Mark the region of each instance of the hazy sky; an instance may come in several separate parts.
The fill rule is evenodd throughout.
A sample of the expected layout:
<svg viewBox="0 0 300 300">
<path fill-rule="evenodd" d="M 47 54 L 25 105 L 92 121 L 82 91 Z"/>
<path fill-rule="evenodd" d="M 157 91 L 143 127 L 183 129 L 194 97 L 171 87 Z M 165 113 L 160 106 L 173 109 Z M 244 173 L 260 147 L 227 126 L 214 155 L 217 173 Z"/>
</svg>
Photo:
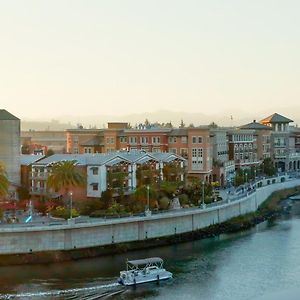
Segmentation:
<svg viewBox="0 0 300 300">
<path fill-rule="evenodd" d="M 0 0 L 0 108 L 5 108 L 22 118 L 33 118 L 40 117 L 51 118 L 67 114 L 84 115 L 107 114 L 123 114 L 164 109 L 177 111 L 210 113 L 234 110 L 269 110 L 272 114 L 275 108 L 290 106 L 300 108 L 300 0 L 149 0 L 99 0 L 95 1 L 31 0 Z"/>
</svg>

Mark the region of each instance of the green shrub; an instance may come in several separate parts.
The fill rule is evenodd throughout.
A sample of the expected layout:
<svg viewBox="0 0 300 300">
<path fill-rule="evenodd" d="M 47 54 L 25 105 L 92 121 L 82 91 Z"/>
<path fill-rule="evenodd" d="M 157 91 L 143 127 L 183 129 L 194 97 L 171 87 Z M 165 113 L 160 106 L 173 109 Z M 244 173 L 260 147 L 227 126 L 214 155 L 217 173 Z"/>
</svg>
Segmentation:
<svg viewBox="0 0 300 300">
<path fill-rule="evenodd" d="M 51 212 L 51 216 L 58 218 L 61 218 L 66 219 L 70 218 L 70 209 L 64 208 L 66 207 L 59 206 L 52 210 Z M 79 215 L 79 214 L 76 209 L 72 209 L 72 217 L 78 217 Z"/>
<path fill-rule="evenodd" d="M 159 201 L 159 206 L 160 210 L 167 210 L 169 207 L 170 202 L 169 198 L 165 196 L 166 197 L 162 197 Z"/>
<path fill-rule="evenodd" d="M 109 207 L 107 211 L 109 212 L 107 213 L 116 213 L 114 214 L 124 213 L 125 211 L 124 206 L 118 203 L 115 203 L 113 204 Z"/>
<path fill-rule="evenodd" d="M 106 216 L 107 213 L 106 210 L 97 210 L 93 212 L 90 214 L 90 217 L 98 218 L 102 218 Z"/>
<path fill-rule="evenodd" d="M 186 194 L 182 194 L 178 196 L 181 206 L 183 206 L 189 204 L 190 204 L 190 200 L 188 196 Z"/>
<path fill-rule="evenodd" d="M 76 203 L 77 206 L 81 215 L 89 215 L 95 211 L 97 211 L 103 209 L 105 205 L 104 204 L 101 199 L 97 198 L 99 199 L 94 199 L 84 200 Z"/>
<path fill-rule="evenodd" d="M 162 181 L 160 185 L 160 189 L 162 193 L 163 192 L 166 196 L 170 197 L 175 193 L 177 189 L 177 185 L 175 183 L 171 183 L 166 181 Z"/>
</svg>

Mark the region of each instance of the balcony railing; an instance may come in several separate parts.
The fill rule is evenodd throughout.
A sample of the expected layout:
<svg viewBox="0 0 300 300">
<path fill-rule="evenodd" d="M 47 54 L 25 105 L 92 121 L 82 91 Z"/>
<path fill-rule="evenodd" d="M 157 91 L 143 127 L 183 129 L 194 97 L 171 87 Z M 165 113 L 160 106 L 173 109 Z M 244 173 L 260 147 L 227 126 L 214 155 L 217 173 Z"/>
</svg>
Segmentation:
<svg viewBox="0 0 300 300">
<path fill-rule="evenodd" d="M 34 179 L 45 180 L 48 178 L 49 174 L 47 173 L 31 173 L 29 177 L 30 179 Z"/>
<path fill-rule="evenodd" d="M 277 148 L 284 148 L 288 145 L 285 143 L 274 143 L 274 147 Z"/>
</svg>

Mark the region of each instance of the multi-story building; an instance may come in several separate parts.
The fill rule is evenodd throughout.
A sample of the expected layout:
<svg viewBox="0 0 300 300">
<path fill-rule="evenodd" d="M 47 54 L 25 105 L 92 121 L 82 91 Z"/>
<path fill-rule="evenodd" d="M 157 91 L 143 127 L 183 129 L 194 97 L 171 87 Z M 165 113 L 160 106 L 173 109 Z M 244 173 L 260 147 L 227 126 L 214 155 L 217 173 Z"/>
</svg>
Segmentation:
<svg viewBox="0 0 300 300">
<path fill-rule="evenodd" d="M 103 153 L 105 148 L 104 141 L 104 129 L 86 129 L 81 127 L 74 129 L 66 129 L 66 135 L 67 153 L 71 154 L 94 153 Z"/>
<path fill-rule="evenodd" d="M 4 163 L 9 181 L 14 186 L 18 186 L 20 183 L 20 157 L 21 153 L 20 140 L 20 119 L 19 119 L 4 109 L 0 109 L 0 162 Z"/>
<path fill-rule="evenodd" d="M 66 153 L 66 136 L 64 131 L 60 131 L 46 130 L 40 131 L 31 130 L 29 131 L 21 131 L 21 142 L 22 146 L 28 150 L 28 154 L 32 154 L 37 153 L 46 154 L 47 150 L 53 150 L 54 153 Z"/>
<path fill-rule="evenodd" d="M 300 159 L 300 153 L 297 152 L 296 149 L 295 139 L 291 136 L 290 128 L 289 124 L 294 121 L 276 113 L 260 121 L 263 124 L 270 127 L 272 129 L 271 136 L 271 156 L 274 161 L 276 169 L 283 172 L 299 170 L 298 166 Z"/>
<path fill-rule="evenodd" d="M 254 130 L 254 136 L 256 140 L 257 150 L 257 157 L 259 161 L 263 161 L 266 158 L 270 158 L 271 156 L 271 135 L 272 129 L 268 126 L 259 123 L 254 120 L 254 121 L 248 124 L 238 127 L 242 130 Z"/>
<path fill-rule="evenodd" d="M 229 152 L 228 143 L 227 130 L 223 128 L 211 128 L 211 137 L 213 152 L 213 182 L 219 182 L 222 187 L 232 180 L 235 174 L 235 165 L 234 160 L 229 160 Z"/>
<path fill-rule="evenodd" d="M 127 138 L 123 131 L 128 127 L 128 123 L 120 122 L 108 122 L 108 128 L 104 129 L 86 129 L 82 127 L 75 129 L 66 129 L 67 149 L 67 153 L 73 154 L 94 153 L 108 153 L 127 148 Z"/>
<path fill-rule="evenodd" d="M 228 131 L 229 155 L 229 159 L 235 161 L 235 168 L 239 169 L 250 168 L 248 167 L 259 165 L 260 162 L 258 158 L 257 151 L 257 143 L 255 134 L 255 130 L 237 129 Z"/>
<path fill-rule="evenodd" d="M 203 127 L 188 128 L 187 136 L 188 142 L 188 174 L 192 176 L 198 176 L 203 180 L 208 182 L 212 182 L 213 153 L 213 148 L 212 148 L 210 128 L 209 126 L 201 126 Z"/>
<path fill-rule="evenodd" d="M 127 149 L 132 150 L 142 150 L 151 152 L 155 152 L 159 153 L 168 151 L 168 135 L 171 129 L 158 128 L 146 128 L 144 129 L 132 129 L 124 130 L 124 133 L 127 138 Z"/>
<path fill-rule="evenodd" d="M 159 183 L 160 180 L 183 182 L 185 173 L 184 163 L 185 159 L 175 154 L 169 153 L 147 153 L 139 151 L 133 151 L 129 152 L 125 151 L 105 154 L 75 154 L 53 155 L 33 163 L 30 177 L 31 183 L 31 193 L 33 197 L 45 197 L 56 198 L 62 196 L 64 191 L 55 191 L 47 189 L 47 179 L 52 170 L 53 164 L 59 161 L 66 161 L 75 160 L 77 163 L 77 167 L 87 176 L 87 184 L 83 187 L 76 187 L 72 188 L 73 197 L 78 200 L 82 200 L 90 198 L 100 197 L 103 192 L 109 189 L 113 192 L 113 196 L 119 196 L 121 191 L 125 194 L 133 191 L 138 186 L 153 183 Z"/>
<path fill-rule="evenodd" d="M 164 128 L 152 126 L 140 126 L 136 128 L 128 128 L 128 123 L 108 123 L 108 129 L 83 129 L 83 128 L 67 130 L 67 149 L 68 153 L 78 154 L 89 153 L 109 153 L 121 150 L 141 150 L 154 153 L 163 153 L 168 152 L 180 155 L 188 160 L 187 169 L 187 173 L 192 176 L 197 176 L 208 181 L 212 181 L 212 160 L 213 162 L 210 128 L 206 126 L 190 128 Z"/>
<path fill-rule="evenodd" d="M 293 127 L 291 131 L 291 134 L 294 140 L 295 145 L 295 149 L 297 153 L 300 153 L 300 128 L 298 127 Z"/>
</svg>

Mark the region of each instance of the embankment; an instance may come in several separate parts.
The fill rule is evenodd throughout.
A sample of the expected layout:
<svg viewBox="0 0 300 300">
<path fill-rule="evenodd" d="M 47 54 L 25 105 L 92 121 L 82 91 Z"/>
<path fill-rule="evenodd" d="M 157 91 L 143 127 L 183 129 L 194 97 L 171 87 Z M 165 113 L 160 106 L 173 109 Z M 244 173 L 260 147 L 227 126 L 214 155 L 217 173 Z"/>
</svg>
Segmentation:
<svg viewBox="0 0 300 300">
<path fill-rule="evenodd" d="M 231 232 L 248 228 L 276 214 L 274 203 L 284 195 L 271 194 L 281 190 L 287 190 L 283 193 L 295 193 L 295 187 L 300 186 L 300 179 L 289 180 L 281 176 L 270 182 L 265 182 L 261 188 L 243 198 L 220 205 L 203 209 L 193 209 L 173 211 L 147 217 L 136 217 L 108 220 L 100 220 L 96 222 L 53 226 L 38 226 L 22 228 L 15 227 L 7 228 L 0 228 L 0 265 L 32 263 L 42 263 L 77 259 L 102 255 L 134 249 L 150 247 L 216 235 L 225 232 Z M 261 206 L 264 202 L 268 204 Z"/>
</svg>

